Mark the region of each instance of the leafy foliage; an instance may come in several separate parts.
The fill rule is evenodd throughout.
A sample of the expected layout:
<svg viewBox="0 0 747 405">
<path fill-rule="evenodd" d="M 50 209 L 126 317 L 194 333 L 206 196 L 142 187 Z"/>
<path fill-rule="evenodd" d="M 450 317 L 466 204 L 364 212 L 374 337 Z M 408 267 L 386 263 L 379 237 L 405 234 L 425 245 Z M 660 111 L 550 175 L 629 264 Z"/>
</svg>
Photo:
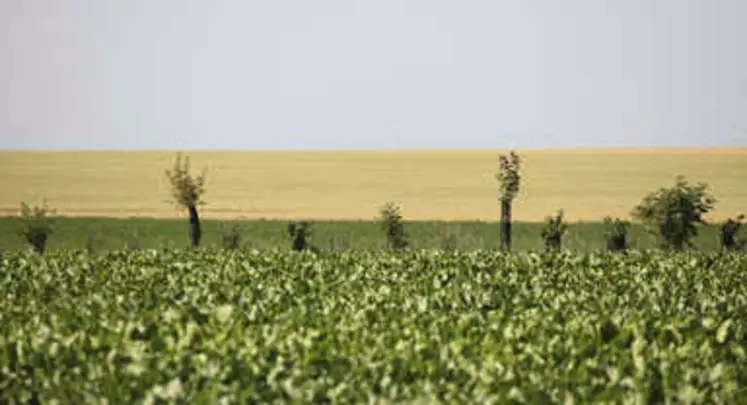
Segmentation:
<svg viewBox="0 0 747 405">
<path fill-rule="evenodd" d="M 400 251 L 405 249 L 409 246 L 408 237 L 404 230 L 404 224 L 400 206 L 392 202 L 387 202 L 380 210 L 380 215 L 381 221 L 386 233 L 387 243 L 390 249 L 396 251 Z"/>
<path fill-rule="evenodd" d="M 613 219 L 610 217 L 606 217 L 603 222 L 607 228 L 607 230 L 605 234 L 607 249 L 611 251 L 626 251 L 628 247 L 627 244 L 627 234 L 630 226 L 630 222 L 617 218 Z"/>
<path fill-rule="evenodd" d="M 291 239 L 292 243 L 293 250 L 298 251 L 303 251 L 308 249 L 311 247 L 309 241 L 311 236 L 311 232 L 310 223 L 306 221 L 303 221 L 299 223 L 289 223 L 287 228 L 287 232 Z"/>
<path fill-rule="evenodd" d="M 197 207 L 205 204 L 203 197 L 205 190 L 205 170 L 201 175 L 193 176 L 190 172 L 190 159 L 188 155 L 183 160 L 181 154 L 178 154 L 172 170 L 166 170 L 166 175 L 170 183 L 173 203 L 183 208 Z"/>
<path fill-rule="evenodd" d="M 459 252 L 411 251 L 396 255 L 381 253 L 344 253 L 319 256 L 255 251 L 143 250 L 138 252 L 117 251 L 93 255 L 82 252 L 51 252 L 41 258 L 28 253 L 3 254 L 0 265 L 0 341 L 0 402 L 5 403 L 394 403 L 743 403 L 747 380 L 747 304 L 743 286 L 747 284 L 747 256 L 740 254 L 633 252 L 627 255 L 558 253 L 504 254 L 487 251 Z"/>
<path fill-rule="evenodd" d="M 691 239 L 698 235 L 697 224 L 705 223 L 703 215 L 713 209 L 717 200 L 709 193 L 707 184 L 701 183 L 694 185 L 690 185 L 683 176 L 677 176 L 674 186 L 669 188 L 661 188 L 646 195 L 640 204 L 635 207 L 632 213 L 633 217 L 642 220 L 650 232 L 661 237 L 662 247 L 677 250 L 681 250 L 688 246 L 692 246 Z"/>
<path fill-rule="evenodd" d="M 549 251 L 554 250 L 559 250 L 561 247 L 562 238 L 567 230 L 567 225 L 564 219 L 564 210 L 559 210 L 558 212 L 546 218 L 545 225 L 541 233 L 544 243 L 545 249 Z"/>
<path fill-rule="evenodd" d="M 501 201 L 512 201 L 517 195 L 519 191 L 521 177 L 519 173 L 521 162 L 520 157 L 512 150 L 508 156 L 501 154 L 499 157 L 499 171 L 496 176 L 500 186 L 499 190 Z"/>
<path fill-rule="evenodd" d="M 741 241 L 738 236 L 743 225 L 744 215 L 739 215 L 734 219 L 730 218 L 722 225 L 720 230 L 721 234 L 721 243 L 724 250 L 731 251 L 736 251 L 747 247 L 747 240 Z"/>
<path fill-rule="evenodd" d="M 24 238 L 38 254 L 43 254 L 49 237 L 53 232 L 53 220 L 48 216 L 56 211 L 50 209 L 46 198 L 41 206 L 29 206 L 26 202 L 21 202 L 20 211 L 20 216 L 21 228 L 20 233 Z"/>
<path fill-rule="evenodd" d="M 519 191 L 520 183 L 520 176 L 519 172 L 520 166 L 520 157 L 512 150 L 509 156 L 503 155 L 499 155 L 500 168 L 496 177 L 500 185 L 501 219 L 500 223 L 501 235 L 501 248 L 507 251 L 511 251 L 512 239 L 512 231 L 511 227 L 512 215 L 512 203 Z"/>
</svg>

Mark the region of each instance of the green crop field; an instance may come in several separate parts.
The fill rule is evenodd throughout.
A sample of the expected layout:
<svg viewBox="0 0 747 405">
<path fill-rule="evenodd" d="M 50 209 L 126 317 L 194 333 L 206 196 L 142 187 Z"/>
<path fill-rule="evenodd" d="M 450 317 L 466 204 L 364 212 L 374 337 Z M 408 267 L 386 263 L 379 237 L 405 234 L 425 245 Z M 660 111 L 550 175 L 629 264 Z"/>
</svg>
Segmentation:
<svg viewBox="0 0 747 405">
<path fill-rule="evenodd" d="M 15 215 L 22 200 L 35 205 L 45 196 L 56 210 L 45 253 L 31 253 L 28 244 L 40 234 L 22 234 L 18 217 L 0 219 L 0 403 L 188 404 L 365 403 L 477 403 L 481 404 L 672 403 L 747 404 L 747 254 L 722 249 L 721 221 L 744 211 L 747 150 L 529 151 L 514 214 L 512 253 L 500 252 L 495 154 L 489 151 L 285 153 L 197 152 L 195 162 L 209 167 L 207 206 L 201 210 L 203 238 L 199 247 L 188 248 L 188 220 L 170 203 L 164 171 L 174 156 L 166 152 L 110 153 L 0 153 L 0 213 Z M 670 186 L 676 174 L 709 183 L 719 201 L 685 251 L 664 251 L 640 223 L 631 224 L 625 253 L 607 252 L 605 215 L 628 218 L 634 205 L 653 189 Z M 403 252 L 388 251 L 383 224 L 373 221 L 385 201 L 403 202 L 404 227 L 411 247 Z M 564 208 L 569 222 L 560 251 L 544 252 L 542 218 Z M 311 252 L 292 252 L 287 224 L 311 218 Z M 238 224 L 239 249 L 226 249 L 222 238 Z M 745 242 L 741 233 L 732 247 Z"/>
<path fill-rule="evenodd" d="M 506 254 L 484 251 L 447 254 L 432 250 L 400 254 L 364 252 L 315 255 L 284 252 L 215 252 L 192 250 L 146 250 L 137 252 L 115 251 L 92 255 L 84 252 L 59 252 L 40 257 L 26 253 L 3 254 L 0 267 L 0 403 L 179 403 L 202 404 L 239 403 L 537 403 L 696 403 L 735 404 L 747 402 L 747 256 L 733 254 L 634 252 L 622 256 L 605 253 Z"/>
<path fill-rule="evenodd" d="M 91 248 L 95 250 L 117 250 L 125 247 L 150 249 L 183 248 L 188 246 L 188 223 L 185 219 L 113 218 L 56 218 L 53 224 L 54 230 L 49 239 L 48 248 L 51 252 Z M 445 249 L 450 245 L 458 250 L 495 249 L 499 247 L 499 227 L 497 222 L 463 221 L 407 221 L 404 226 L 414 249 Z M 311 244 L 325 251 L 378 250 L 385 248 L 386 240 L 381 224 L 373 221 L 312 221 Z M 244 249 L 291 249 L 291 241 L 286 232 L 287 220 L 261 220 L 227 221 L 206 220 L 203 224 L 204 239 L 201 245 L 212 248 L 222 246 L 221 237 L 227 226 L 238 225 L 241 237 L 240 245 Z M 605 237 L 606 227 L 600 222 L 570 223 L 567 234 L 563 237 L 563 247 L 575 251 L 593 251 L 605 249 Z M 513 249 L 520 251 L 536 251 L 544 248 L 541 233 L 544 223 L 514 223 L 513 233 Z M 30 247 L 18 233 L 21 229 L 19 221 L 13 218 L 0 218 L 0 251 L 13 251 L 26 250 Z M 718 223 L 699 227 L 699 236 L 694 239 L 695 250 L 717 252 L 720 248 Z M 658 243 L 655 237 L 647 233 L 642 226 L 636 224 L 631 228 L 628 238 L 630 248 L 639 250 L 658 248 Z"/>
</svg>

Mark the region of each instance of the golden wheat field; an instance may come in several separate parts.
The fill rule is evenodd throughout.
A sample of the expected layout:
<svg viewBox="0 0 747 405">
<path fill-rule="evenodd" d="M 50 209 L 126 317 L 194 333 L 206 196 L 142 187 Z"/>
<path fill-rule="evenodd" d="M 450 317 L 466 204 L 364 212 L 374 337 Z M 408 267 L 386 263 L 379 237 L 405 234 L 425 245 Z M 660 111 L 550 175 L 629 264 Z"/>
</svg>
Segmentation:
<svg viewBox="0 0 747 405">
<path fill-rule="evenodd" d="M 461 220 L 496 220 L 499 212 L 496 174 L 500 150 L 440 150 L 432 151 L 291 152 L 226 152 L 188 151 L 194 173 L 207 169 L 206 204 L 202 211 L 204 218 L 359 219 L 369 220 L 377 216 L 379 207 L 388 200 L 400 203 L 406 219 Z M 747 148 L 730 149 L 697 149 L 517 150 L 523 159 L 521 192 L 515 203 L 514 218 L 520 221 L 538 221 L 562 207 L 570 221 L 594 221 L 607 215 L 628 217 L 631 209 L 650 190 L 672 184 L 676 174 L 684 174 L 690 182 L 707 181 L 719 202 L 709 219 L 716 220 L 747 211 Z M 59 215 L 126 217 L 130 216 L 169 217 L 184 215 L 169 203 L 169 187 L 164 171 L 173 165 L 176 152 L 9 152 L 0 152 L 0 209 L 4 215 L 16 214 L 21 201 L 36 204 L 46 198 Z"/>
</svg>

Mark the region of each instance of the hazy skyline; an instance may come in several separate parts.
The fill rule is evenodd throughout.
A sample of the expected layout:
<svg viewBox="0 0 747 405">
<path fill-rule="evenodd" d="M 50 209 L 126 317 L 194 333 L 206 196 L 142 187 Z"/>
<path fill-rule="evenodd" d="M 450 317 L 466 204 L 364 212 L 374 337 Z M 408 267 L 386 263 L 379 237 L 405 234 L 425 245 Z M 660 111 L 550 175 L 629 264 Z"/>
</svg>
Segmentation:
<svg viewBox="0 0 747 405">
<path fill-rule="evenodd" d="M 332 149 L 568 147 L 595 146 L 747 146 L 747 55 L 745 51 L 747 0 L 576 0 L 456 1 L 434 0 L 203 1 L 179 0 L 0 0 L 0 149 Z"/>
</svg>

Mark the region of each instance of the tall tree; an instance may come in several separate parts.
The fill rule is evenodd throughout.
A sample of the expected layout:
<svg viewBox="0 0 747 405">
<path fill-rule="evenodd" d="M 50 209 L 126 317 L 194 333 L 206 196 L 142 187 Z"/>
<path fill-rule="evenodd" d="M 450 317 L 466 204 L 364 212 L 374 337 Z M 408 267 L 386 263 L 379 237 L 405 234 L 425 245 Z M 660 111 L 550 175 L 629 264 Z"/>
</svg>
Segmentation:
<svg viewBox="0 0 747 405">
<path fill-rule="evenodd" d="M 520 176 L 519 172 L 520 166 L 520 157 L 512 150 L 508 156 L 501 154 L 499 157 L 500 169 L 496 177 L 500 185 L 501 221 L 500 225 L 501 233 L 501 246 L 503 250 L 511 251 L 511 230 L 512 204 L 519 191 L 520 185 Z"/>
<path fill-rule="evenodd" d="M 185 157 L 183 165 L 180 153 L 177 157 L 173 170 L 166 170 L 166 174 L 172 187 L 172 191 L 173 203 L 188 210 L 190 227 L 190 238 L 191 244 L 194 248 L 199 245 L 202 235 L 199 216 L 197 207 L 205 204 L 201 196 L 204 194 L 205 175 L 204 170 L 201 175 L 194 177 L 189 173 L 190 163 L 189 157 Z"/>
</svg>

